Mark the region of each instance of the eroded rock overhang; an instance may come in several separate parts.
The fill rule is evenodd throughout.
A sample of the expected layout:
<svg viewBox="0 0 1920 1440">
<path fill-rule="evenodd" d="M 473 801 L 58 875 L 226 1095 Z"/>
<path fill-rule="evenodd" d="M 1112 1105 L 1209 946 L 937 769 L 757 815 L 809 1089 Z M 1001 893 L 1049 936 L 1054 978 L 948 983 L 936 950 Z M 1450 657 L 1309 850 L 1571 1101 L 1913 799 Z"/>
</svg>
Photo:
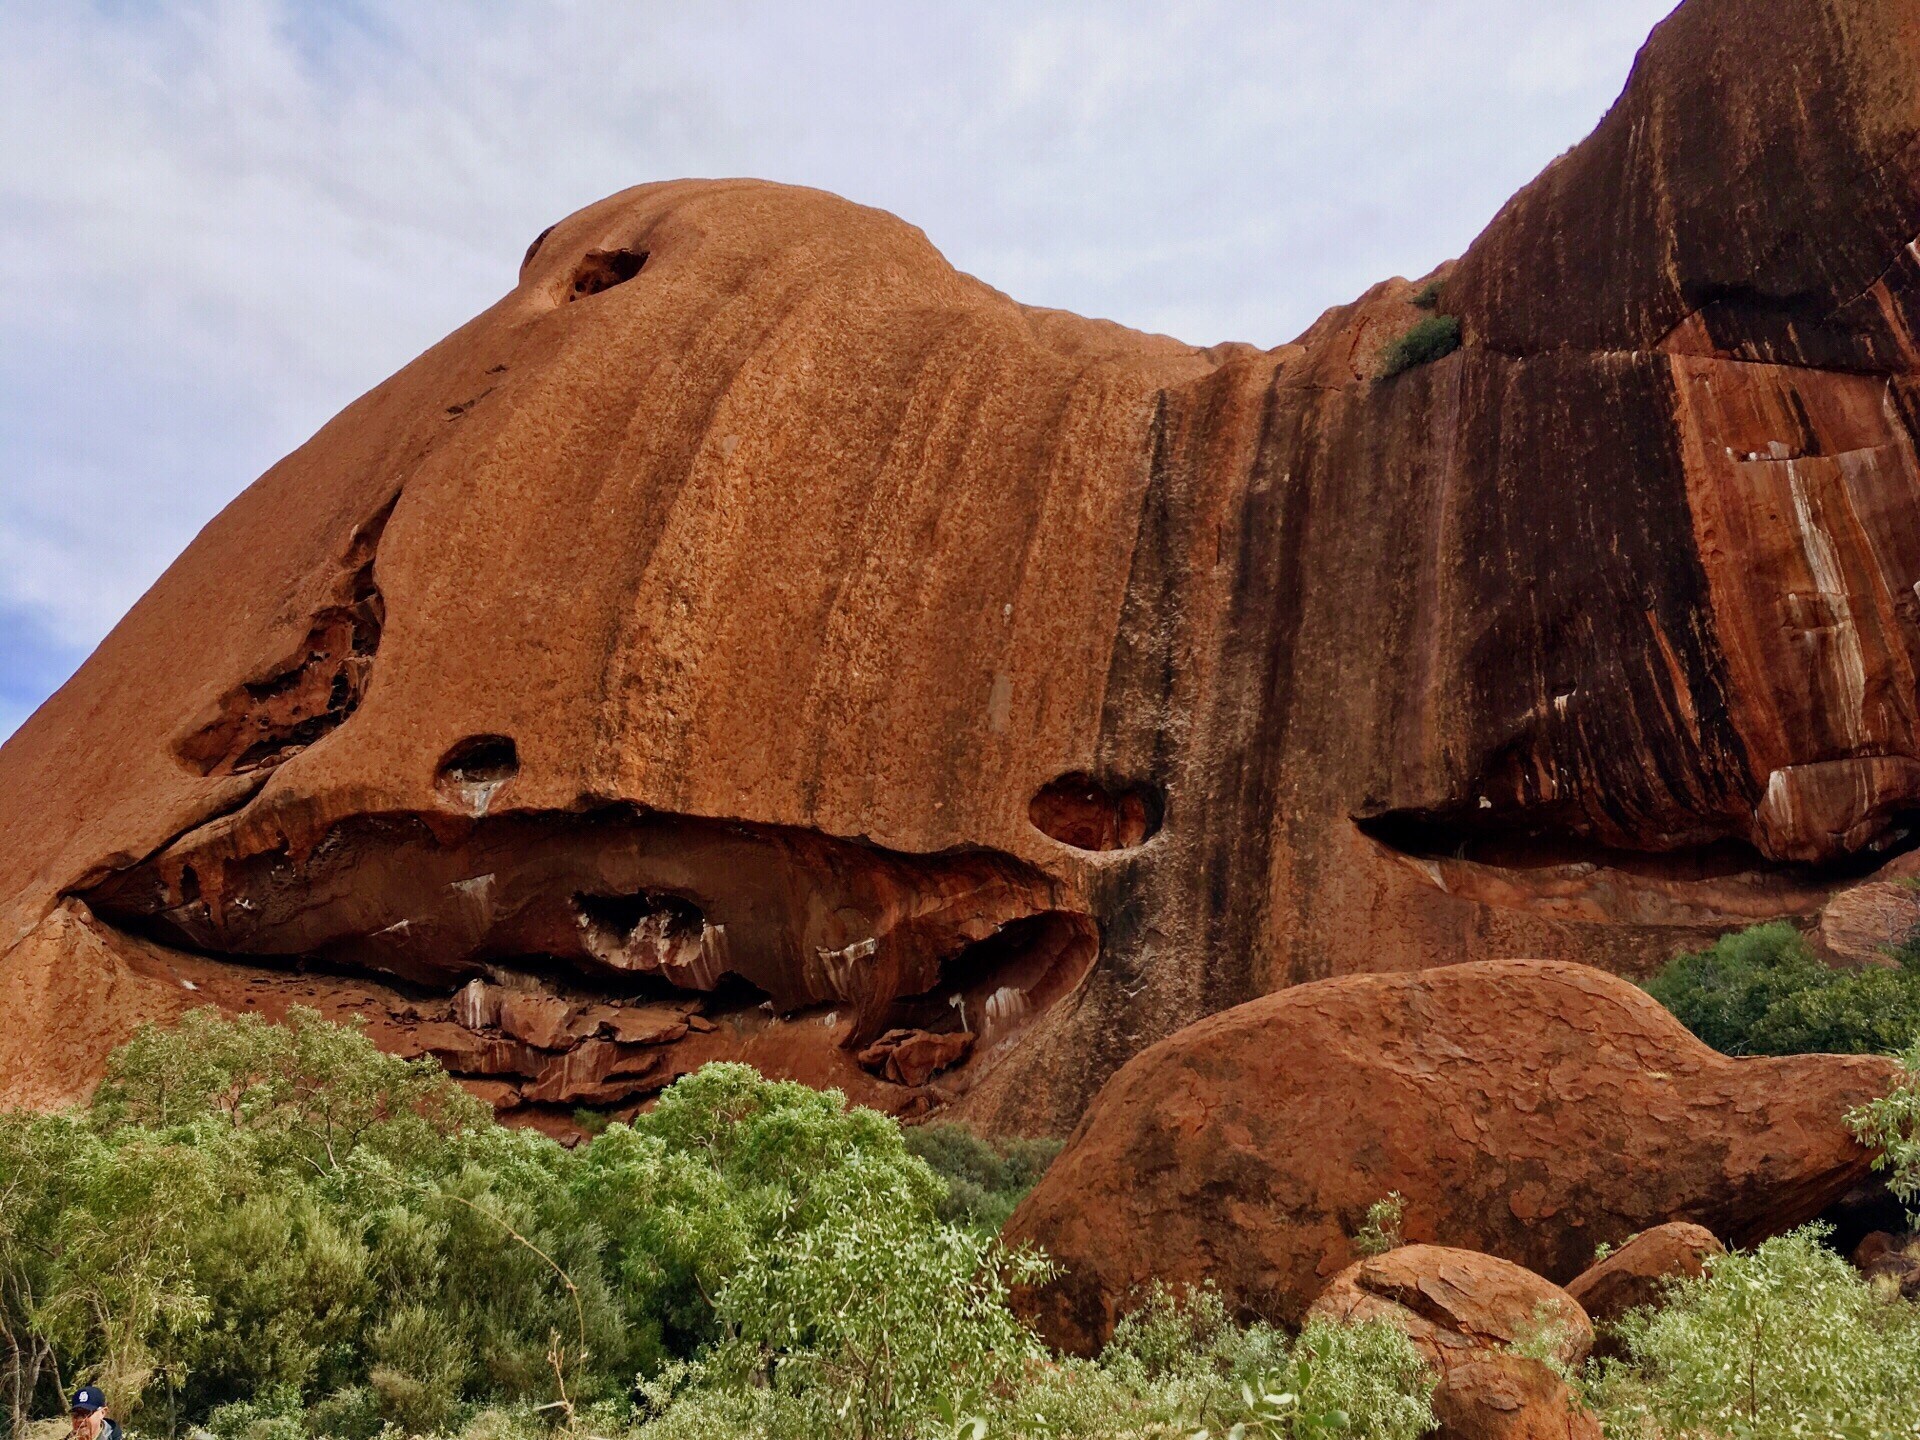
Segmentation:
<svg viewBox="0 0 1920 1440">
<path fill-rule="evenodd" d="M 258 845 L 258 828 L 236 820 L 216 821 L 78 896 L 102 921 L 167 947 L 260 970 L 375 977 L 416 1001 L 422 1046 L 460 1076 L 491 1081 L 500 1106 L 616 1106 L 652 1092 L 681 1072 L 670 1052 L 693 1035 L 701 1059 L 724 1053 L 730 1035 L 741 1053 L 789 1051 L 786 1068 L 824 1080 L 846 1077 L 868 1098 L 896 1112 L 921 1113 L 958 1095 L 1016 1041 L 1031 1020 L 1072 992 L 1097 958 L 1098 925 L 1063 885 L 1026 864 L 986 850 L 917 857 L 799 829 L 651 813 L 631 806 L 471 817 L 396 812 L 343 819 L 305 845 Z"/>
</svg>

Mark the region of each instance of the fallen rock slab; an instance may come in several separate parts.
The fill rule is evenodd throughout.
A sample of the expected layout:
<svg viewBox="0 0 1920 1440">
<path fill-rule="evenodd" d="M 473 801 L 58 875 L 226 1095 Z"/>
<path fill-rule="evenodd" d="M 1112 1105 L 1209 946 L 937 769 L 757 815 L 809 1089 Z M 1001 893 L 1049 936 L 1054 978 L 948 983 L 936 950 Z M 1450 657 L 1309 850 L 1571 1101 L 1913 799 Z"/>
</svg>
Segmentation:
<svg viewBox="0 0 1920 1440">
<path fill-rule="evenodd" d="M 1657 1304 L 1671 1281 L 1701 1276 L 1707 1257 L 1726 1253 L 1724 1245 L 1705 1227 L 1687 1222 L 1669 1222 L 1640 1233 L 1569 1282 L 1566 1289 L 1598 1324 L 1612 1323 L 1630 1310 Z"/>
<path fill-rule="evenodd" d="M 1041 1246 L 1063 1272 L 1021 1301 L 1053 1343 L 1084 1353 L 1098 1348 L 1135 1295 L 1155 1279 L 1179 1286 L 1212 1280 L 1231 1303 L 1291 1325 L 1346 1264 L 1369 1205 L 1393 1191 L 1405 1197 L 1405 1237 L 1502 1256 L 1557 1282 L 1586 1270 L 1596 1247 L 1681 1218 L 1745 1245 L 1811 1219 L 1868 1173 L 1870 1156 L 1845 1130 L 1844 1112 L 1885 1089 L 1894 1071 L 1886 1058 L 1825 1056 L 1732 1059 L 1709 1049 L 1631 982 L 1573 963 L 1507 960 L 1315 982 L 1274 994 L 1201 1021 L 1137 1056 L 1099 1094 L 1062 1154 L 1008 1223 L 1007 1239 Z"/>
</svg>

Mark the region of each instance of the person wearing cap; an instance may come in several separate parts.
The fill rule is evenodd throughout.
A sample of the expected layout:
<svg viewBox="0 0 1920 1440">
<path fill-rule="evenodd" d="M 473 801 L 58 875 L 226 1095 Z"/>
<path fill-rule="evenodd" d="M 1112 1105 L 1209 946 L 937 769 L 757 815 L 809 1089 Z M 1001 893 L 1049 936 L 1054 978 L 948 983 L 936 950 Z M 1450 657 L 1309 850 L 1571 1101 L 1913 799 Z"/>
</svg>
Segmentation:
<svg viewBox="0 0 1920 1440">
<path fill-rule="evenodd" d="M 71 1405 L 71 1434 L 74 1440 L 124 1440 L 123 1431 L 117 1422 L 106 1415 L 104 1393 L 95 1386 L 84 1386 L 74 1394 Z"/>
</svg>

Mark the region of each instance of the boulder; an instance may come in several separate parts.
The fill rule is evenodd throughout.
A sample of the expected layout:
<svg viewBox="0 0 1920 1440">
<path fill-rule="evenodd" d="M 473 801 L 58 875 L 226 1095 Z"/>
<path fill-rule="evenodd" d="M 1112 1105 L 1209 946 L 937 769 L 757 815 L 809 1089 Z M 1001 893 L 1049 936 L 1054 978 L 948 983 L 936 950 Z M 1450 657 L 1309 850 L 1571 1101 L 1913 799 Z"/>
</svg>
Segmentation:
<svg viewBox="0 0 1920 1440">
<path fill-rule="evenodd" d="M 1438 1424 L 1432 1440 L 1601 1440 L 1602 1430 L 1597 1418 L 1577 1401 L 1566 1381 L 1547 1366 L 1525 1356 L 1489 1349 L 1461 1357 L 1444 1371 L 1431 1399 Z"/>
<path fill-rule="evenodd" d="M 970 1052 L 976 1037 L 966 1032 L 935 1034 L 923 1030 L 897 1029 L 885 1033 L 871 1046 L 861 1051 L 858 1058 L 862 1067 L 880 1074 L 893 1083 L 911 1087 L 923 1086 L 936 1075 L 962 1062 Z"/>
<path fill-rule="evenodd" d="M 1920 1298 L 1920 1238 L 1912 1234 L 1895 1234 L 1878 1230 L 1865 1236 L 1849 1256 L 1853 1264 L 1869 1280 L 1884 1282 L 1908 1299 Z"/>
<path fill-rule="evenodd" d="M 1642 1231 L 1566 1284 L 1566 1289 L 1598 1324 L 1613 1322 L 1630 1310 L 1658 1304 L 1669 1281 L 1703 1275 L 1707 1257 L 1725 1253 L 1725 1248 L 1708 1228 L 1687 1222 L 1670 1222 Z"/>
<path fill-rule="evenodd" d="M 1501 1256 L 1560 1283 L 1586 1270 L 1596 1246 L 1681 1218 L 1746 1245 L 1810 1219 L 1868 1173 L 1870 1158 L 1843 1125 L 1845 1111 L 1884 1090 L 1895 1070 L 1886 1058 L 1825 1056 L 1731 1059 L 1708 1049 L 1638 987 L 1592 968 L 1559 962 L 1497 961 L 1303 984 L 1212 1017 L 1141 1053 L 1102 1090 L 1063 1152 L 1008 1222 L 1007 1239 L 1044 1248 L 1064 1269 L 1022 1302 L 1051 1341 L 1083 1353 L 1097 1349 L 1132 1296 L 1155 1279 L 1182 1286 L 1212 1279 L 1234 1305 L 1294 1324 L 1330 1278 L 1354 1259 L 1350 1241 L 1374 1200 L 1400 1192 L 1406 1237 Z"/>
<path fill-rule="evenodd" d="M 1387 1319 L 1407 1332 L 1435 1365 L 1462 1354 L 1539 1342 L 1557 1364 L 1576 1367 L 1591 1350 L 1595 1332 L 1587 1312 L 1567 1291 L 1522 1266 L 1490 1255 L 1439 1245 L 1415 1243 L 1356 1261 L 1336 1275 L 1307 1310 L 1307 1316 L 1343 1323 L 1369 1319 Z"/>
<path fill-rule="evenodd" d="M 1438 1375 L 1433 1401 L 1443 1440 L 1598 1440 L 1599 1428 L 1592 1416 L 1576 1403 L 1564 1380 L 1543 1359 L 1565 1369 L 1579 1365 L 1593 1344 L 1594 1330 L 1583 1308 L 1565 1291 L 1516 1264 L 1473 1252 L 1417 1243 L 1357 1262 L 1338 1274 L 1308 1311 L 1308 1317 L 1340 1322 L 1383 1320 L 1407 1332 Z M 1515 1346 L 1528 1346 L 1535 1354 L 1514 1353 Z"/>
</svg>

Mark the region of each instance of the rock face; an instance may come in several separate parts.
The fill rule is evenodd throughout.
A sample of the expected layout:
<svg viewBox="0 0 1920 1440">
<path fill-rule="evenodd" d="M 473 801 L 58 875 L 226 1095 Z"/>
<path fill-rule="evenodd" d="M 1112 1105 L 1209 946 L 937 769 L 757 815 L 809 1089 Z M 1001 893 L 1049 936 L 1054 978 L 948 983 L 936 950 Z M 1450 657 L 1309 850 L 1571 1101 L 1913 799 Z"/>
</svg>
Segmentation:
<svg viewBox="0 0 1920 1440">
<path fill-rule="evenodd" d="M 1726 1058 L 1702 1045 L 1638 987 L 1597 970 L 1559 962 L 1474 962 L 1406 975 L 1349 977 L 1295 987 L 1204 1020 L 1136 1057 L 1103 1089 L 1063 1152 L 1009 1221 L 1008 1239 L 1040 1245 L 1065 1272 L 1025 1301 L 1047 1336 L 1078 1352 L 1098 1348 L 1140 1288 L 1157 1279 L 1181 1286 L 1210 1278 L 1239 1307 L 1292 1324 L 1345 1264 L 1370 1203 L 1396 1190 L 1404 1197 L 1407 1238 L 1496 1255 L 1560 1283 L 1585 1270 L 1596 1247 L 1678 1218 L 1747 1244 L 1811 1218 L 1866 1175 L 1870 1157 L 1845 1131 L 1843 1112 L 1886 1088 L 1893 1063 L 1877 1057 Z"/>
<path fill-rule="evenodd" d="M 1183 344 L 1020 304 L 953 270 L 913 227 L 822 193 L 741 181 L 644 185 L 565 218 L 535 241 L 510 294 L 338 416 L 227 508 L 0 754 L 0 1006 L 50 1035 L 44 996 L 137 965 L 225 962 L 243 995 L 345 974 L 386 1013 L 482 979 L 582 1006 L 679 1005 L 734 1052 L 903 1112 L 953 1105 L 991 1128 L 1064 1132 L 1116 1065 L 1186 1022 L 1304 979 L 1524 953 L 1637 972 L 1728 926 L 1805 916 L 1905 845 L 1920 801 L 1920 497 L 1912 329 L 1920 292 L 1920 0 L 1690 0 L 1655 32 L 1602 126 L 1518 195 L 1442 279 L 1463 348 L 1382 383 L 1378 354 L 1420 317 L 1417 282 L 1386 280 L 1277 350 Z M 859 1063 L 890 1030 L 975 1038 L 943 1068 Z M 49 1070 L 4 1076 L 5 1099 L 85 1088 L 86 1073 Z"/>
<path fill-rule="evenodd" d="M 1561 1367 L 1578 1366 L 1594 1344 L 1594 1329 L 1582 1307 L 1565 1291 L 1520 1266 L 1486 1255 L 1434 1245 L 1411 1245 L 1357 1262 L 1339 1274 L 1309 1309 L 1309 1317 L 1343 1323 L 1380 1319 L 1405 1330 L 1438 1374 L 1433 1403 L 1441 1440 L 1599 1440 L 1600 1426 L 1575 1400 L 1565 1382 L 1539 1359 L 1513 1352 L 1516 1345 L 1538 1346 Z"/>
<path fill-rule="evenodd" d="M 1630 1310 L 1658 1304 L 1669 1281 L 1701 1276 L 1706 1258 L 1725 1253 L 1725 1246 L 1704 1226 L 1683 1222 L 1671 1222 L 1645 1230 L 1567 1283 L 1567 1291 L 1596 1323 L 1612 1323 Z"/>
</svg>

